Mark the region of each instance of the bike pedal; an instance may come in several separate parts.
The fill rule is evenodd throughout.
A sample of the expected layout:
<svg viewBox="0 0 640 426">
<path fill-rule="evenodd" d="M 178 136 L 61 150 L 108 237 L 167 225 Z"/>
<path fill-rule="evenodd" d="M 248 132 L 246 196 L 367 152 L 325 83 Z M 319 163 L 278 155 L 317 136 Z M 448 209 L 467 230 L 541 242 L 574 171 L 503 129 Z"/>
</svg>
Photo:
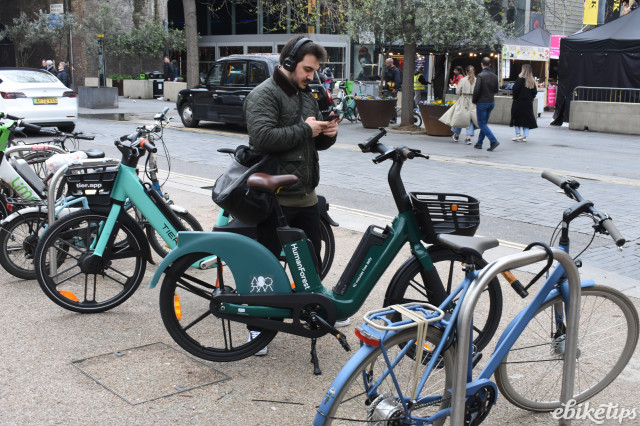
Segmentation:
<svg viewBox="0 0 640 426">
<path fill-rule="evenodd" d="M 350 346 L 348 343 L 344 334 L 339 331 L 331 325 L 327 323 L 324 319 L 313 312 L 311 315 L 311 320 L 316 326 L 334 336 L 339 342 L 343 348 L 347 352 L 351 350 Z"/>
<path fill-rule="evenodd" d="M 475 352 L 477 353 L 473 354 L 472 361 L 472 368 L 476 368 L 475 367 L 477 364 L 482 358 L 482 353 L 480 352 Z"/>
</svg>

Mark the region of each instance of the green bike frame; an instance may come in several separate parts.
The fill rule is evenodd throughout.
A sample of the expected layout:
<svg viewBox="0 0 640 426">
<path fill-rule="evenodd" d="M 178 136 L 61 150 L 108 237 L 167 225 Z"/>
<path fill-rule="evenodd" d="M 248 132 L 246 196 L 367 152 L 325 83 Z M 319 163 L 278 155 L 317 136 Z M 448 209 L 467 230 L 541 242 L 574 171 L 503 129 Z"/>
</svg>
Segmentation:
<svg viewBox="0 0 640 426">
<path fill-rule="evenodd" d="M 420 261 L 427 272 L 435 268 L 421 240 L 422 237 L 414 215 L 410 210 L 399 214 L 394 220 L 391 226 L 386 228 L 382 234 L 384 240 L 381 244 L 368 247 L 362 246 L 367 234 L 363 238 L 358 249 L 351 259 L 350 266 L 357 257 L 362 259 L 348 281 L 340 283 L 345 290 L 340 292 L 328 290 L 323 286 L 317 273 L 306 239 L 300 239 L 283 245 L 295 286 L 294 290 L 283 268 L 274 255 L 259 243 L 247 237 L 230 233 L 214 232 L 179 232 L 177 247 L 171 251 L 158 267 L 149 286 L 154 288 L 164 272 L 176 259 L 191 253 L 203 253 L 217 256 L 222 261 L 226 263 L 233 274 L 237 294 L 266 294 L 318 293 L 328 297 L 336 307 L 338 318 L 345 318 L 357 313 L 375 285 L 405 243 L 409 242 L 413 252 Z M 292 312 L 288 309 L 223 303 L 225 313 L 259 317 L 282 318 L 291 318 Z M 267 288 L 257 288 L 251 283 L 260 277 L 272 279 L 272 285 Z"/>
</svg>

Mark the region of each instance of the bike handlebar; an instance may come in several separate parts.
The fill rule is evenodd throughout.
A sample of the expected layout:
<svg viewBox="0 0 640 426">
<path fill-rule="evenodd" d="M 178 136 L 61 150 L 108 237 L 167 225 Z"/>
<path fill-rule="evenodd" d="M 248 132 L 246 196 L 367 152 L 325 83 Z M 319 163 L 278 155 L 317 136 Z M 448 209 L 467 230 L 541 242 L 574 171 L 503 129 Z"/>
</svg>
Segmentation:
<svg viewBox="0 0 640 426">
<path fill-rule="evenodd" d="M 22 119 L 22 118 L 11 115 L 4 113 L 0 112 L 0 119 L 3 118 L 10 119 L 8 120 L 18 121 Z"/>
<path fill-rule="evenodd" d="M 154 144 L 147 139 L 142 139 L 140 142 L 139 146 L 144 149 L 148 151 L 148 152 L 155 153 L 157 152 L 157 149 Z"/>
<path fill-rule="evenodd" d="M 578 191 L 579 182 L 575 180 L 569 179 L 556 175 L 549 171 L 546 170 L 542 172 L 542 177 L 564 190 L 565 194 L 569 197 L 581 202 L 583 198 Z M 616 246 L 621 247 L 626 243 L 626 239 L 622 235 L 613 222 L 612 218 L 606 214 L 601 212 L 590 206 L 587 209 L 591 215 L 597 218 L 598 222 L 615 242 Z"/>
</svg>

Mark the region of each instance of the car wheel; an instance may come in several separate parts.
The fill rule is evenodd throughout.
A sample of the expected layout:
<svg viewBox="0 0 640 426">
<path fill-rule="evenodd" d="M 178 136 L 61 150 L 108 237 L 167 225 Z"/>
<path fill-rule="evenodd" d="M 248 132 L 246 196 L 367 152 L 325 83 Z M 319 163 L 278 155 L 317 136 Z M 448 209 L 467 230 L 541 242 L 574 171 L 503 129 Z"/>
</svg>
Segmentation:
<svg viewBox="0 0 640 426">
<path fill-rule="evenodd" d="M 59 130 L 66 133 L 70 133 L 74 131 L 76 126 L 76 124 L 74 123 L 67 123 L 69 124 L 65 124 L 57 126 Z"/>
<path fill-rule="evenodd" d="M 192 107 L 189 103 L 184 103 L 180 108 L 180 115 L 182 122 L 185 127 L 197 127 L 199 123 L 199 120 L 195 120 Z"/>
</svg>

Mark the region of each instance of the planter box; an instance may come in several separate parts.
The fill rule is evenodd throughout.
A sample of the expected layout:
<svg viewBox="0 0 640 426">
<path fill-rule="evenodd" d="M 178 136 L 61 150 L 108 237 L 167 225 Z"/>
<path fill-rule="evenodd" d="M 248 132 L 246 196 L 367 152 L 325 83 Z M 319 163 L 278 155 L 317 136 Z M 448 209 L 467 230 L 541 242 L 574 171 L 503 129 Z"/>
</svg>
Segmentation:
<svg viewBox="0 0 640 426">
<path fill-rule="evenodd" d="M 376 129 L 382 127 L 388 127 L 396 105 L 396 99 L 384 100 L 375 100 L 355 99 L 356 107 L 363 127 Z"/>
<path fill-rule="evenodd" d="M 87 87 L 99 87 L 99 77 L 86 77 L 84 86 Z M 113 87 L 113 83 L 112 79 L 108 78 L 106 80 L 106 86 L 104 87 Z"/>
<path fill-rule="evenodd" d="M 111 82 L 111 86 L 114 87 L 118 89 L 118 95 L 120 96 L 124 96 L 123 87 L 123 80 L 118 81 L 114 80 L 112 81 Z"/>
<path fill-rule="evenodd" d="M 419 109 L 425 126 L 425 130 L 428 135 L 435 136 L 449 136 L 453 134 L 450 127 L 439 121 L 439 119 L 450 107 L 438 105 L 429 105 L 419 104 Z"/>
<path fill-rule="evenodd" d="M 151 80 L 128 80 L 123 80 L 123 96 L 128 97 L 132 99 L 153 99 L 153 88 Z"/>
<path fill-rule="evenodd" d="M 164 100 L 174 102 L 177 100 L 177 96 L 180 91 L 187 88 L 187 83 L 183 82 L 164 82 Z"/>
<path fill-rule="evenodd" d="M 117 88 L 109 87 L 86 87 L 82 86 L 78 88 L 78 106 L 80 107 L 92 109 L 97 109 L 118 108 L 118 92 Z"/>
</svg>

